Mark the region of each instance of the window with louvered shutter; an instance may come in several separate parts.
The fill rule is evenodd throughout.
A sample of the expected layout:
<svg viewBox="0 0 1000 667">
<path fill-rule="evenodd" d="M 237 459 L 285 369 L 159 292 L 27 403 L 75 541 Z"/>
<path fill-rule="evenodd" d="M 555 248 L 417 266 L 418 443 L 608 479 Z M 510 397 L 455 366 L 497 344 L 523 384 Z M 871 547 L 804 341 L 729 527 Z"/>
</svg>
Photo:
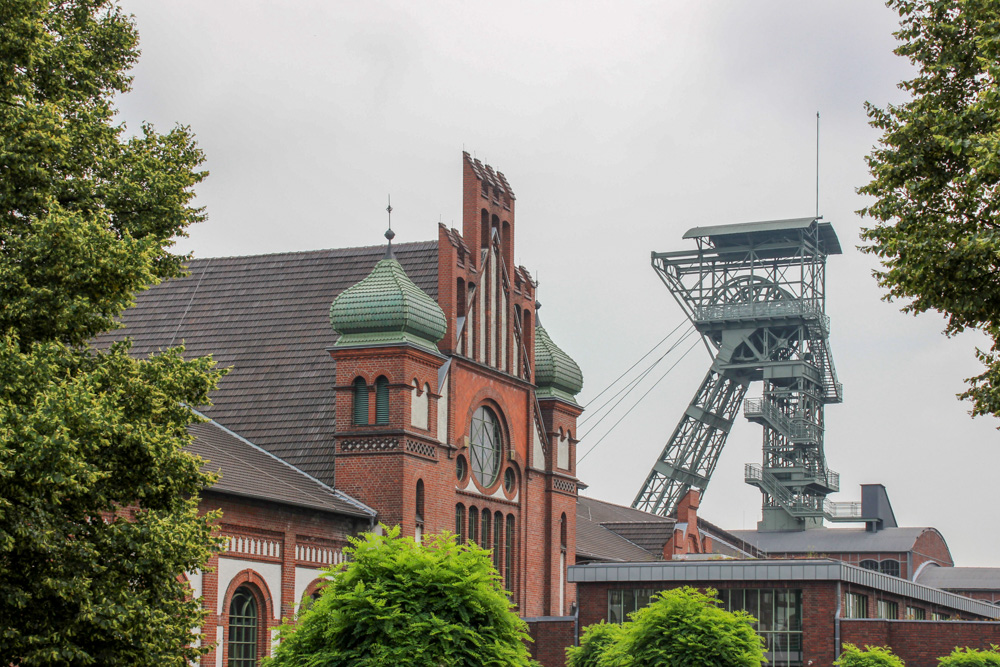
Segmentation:
<svg viewBox="0 0 1000 667">
<path fill-rule="evenodd" d="M 375 382 L 376 404 L 376 425 L 384 425 L 389 423 L 389 392 L 388 381 L 384 376 L 380 376 Z"/>
<path fill-rule="evenodd" d="M 354 381 L 353 400 L 353 423 L 357 425 L 365 425 L 369 423 L 369 391 L 364 379 L 359 377 Z"/>
</svg>

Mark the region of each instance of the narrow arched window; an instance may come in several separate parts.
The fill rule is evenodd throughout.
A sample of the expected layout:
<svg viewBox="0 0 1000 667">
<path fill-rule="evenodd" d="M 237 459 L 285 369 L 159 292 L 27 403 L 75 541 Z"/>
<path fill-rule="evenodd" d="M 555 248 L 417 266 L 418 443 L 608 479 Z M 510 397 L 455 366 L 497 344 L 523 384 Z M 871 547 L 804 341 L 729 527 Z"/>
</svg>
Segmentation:
<svg viewBox="0 0 1000 667">
<path fill-rule="evenodd" d="M 353 384 L 353 423 L 357 425 L 367 425 L 369 422 L 369 393 L 367 384 L 363 378 L 357 377 Z"/>
<path fill-rule="evenodd" d="M 259 616 L 256 599 L 248 587 L 242 586 L 237 589 L 232 598 L 229 611 L 228 648 L 228 667 L 257 667 L 258 650 L 258 620 Z"/>
<path fill-rule="evenodd" d="M 422 543 L 422 539 L 424 524 L 425 491 L 422 479 L 418 479 L 416 484 L 415 495 L 415 540 L 418 544 Z"/>
<path fill-rule="evenodd" d="M 468 537 L 471 542 L 479 543 L 479 536 L 478 532 L 479 524 L 479 511 L 475 506 L 471 506 L 469 510 Z"/>
<path fill-rule="evenodd" d="M 515 583 L 513 579 L 514 546 L 515 538 L 515 519 L 513 514 L 508 514 L 506 518 L 506 522 L 504 570 L 503 578 L 508 591 L 514 592 Z"/>
<path fill-rule="evenodd" d="M 560 545 L 563 551 L 565 551 L 567 547 L 567 521 L 566 514 L 562 513 L 560 520 Z"/>
<path fill-rule="evenodd" d="M 425 491 L 422 479 L 418 479 L 416 484 L 415 513 L 417 522 L 422 523 L 424 519 Z"/>
<path fill-rule="evenodd" d="M 491 549 L 491 532 L 492 516 L 489 510 L 484 509 L 482 512 L 481 521 L 481 546 L 485 549 Z"/>
<path fill-rule="evenodd" d="M 389 384 L 386 376 L 381 376 L 375 380 L 376 406 L 376 425 L 384 425 L 389 423 Z"/>
<path fill-rule="evenodd" d="M 495 540 L 493 555 L 494 566 L 498 573 L 502 574 L 503 570 L 502 565 L 503 560 L 502 543 L 502 538 L 504 526 L 504 521 L 503 514 L 498 511 L 494 515 L 494 542 Z"/>
<path fill-rule="evenodd" d="M 456 505 L 456 517 L 455 533 L 459 544 L 463 544 L 465 541 L 465 528 L 466 514 L 464 505 L 461 502 Z"/>
</svg>

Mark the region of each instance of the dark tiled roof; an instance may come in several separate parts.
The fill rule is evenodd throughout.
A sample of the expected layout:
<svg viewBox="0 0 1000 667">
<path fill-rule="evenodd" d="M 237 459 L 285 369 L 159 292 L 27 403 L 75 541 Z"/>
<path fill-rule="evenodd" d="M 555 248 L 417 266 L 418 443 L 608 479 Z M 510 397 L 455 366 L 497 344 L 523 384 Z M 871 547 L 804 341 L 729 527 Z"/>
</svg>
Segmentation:
<svg viewBox="0 0 1000 667">
<path fill-rule="evenodd" d="M 577 503 L 576 548 L 578 562 L 590 561 L 615 562 L 647 562 L 661 559 L 663 546 L 672 534 L 675 520 L 579 495 Z"/>
<path fill-rule="evenodd" d="M 222 474 L 216 484 L 212 487 L 213 491 L 343 514 L 366 517 L 375 516 L 373 511 L 345 494 L 334 490 L 213 422 L 190 425 L 189 430 L 195 437 L 195 441 L 185 449 L 207 460 L 204 469 Z"/>
<path fill-rule="evenodd" d="M 364 278 L 384 255 L 384 246 L 367 247 L 238 257 L 199 259 L 189 263 L 190 276 L 165 282 L 138 295 L 137 304 L 122 317 L 126 328 L 100 337 L 95 343 L 98 347 L 128 336 L 133 340 L 133 352 L 141 357 L 183 341 L 188 357 L 213 355 L 220 367 L 231 368 L 212 396 L 213 405 L 202 410 L 208 417 L 324 482 L 333 486 L 333 415 L 335 364 L 326 351 L 338 339 L 328 320 L 329 305 L 341 291 Z M 436 301 L 437 297 L 437 241 L 395 245 L 394 252 L 411 280 Z"/>
</svg>

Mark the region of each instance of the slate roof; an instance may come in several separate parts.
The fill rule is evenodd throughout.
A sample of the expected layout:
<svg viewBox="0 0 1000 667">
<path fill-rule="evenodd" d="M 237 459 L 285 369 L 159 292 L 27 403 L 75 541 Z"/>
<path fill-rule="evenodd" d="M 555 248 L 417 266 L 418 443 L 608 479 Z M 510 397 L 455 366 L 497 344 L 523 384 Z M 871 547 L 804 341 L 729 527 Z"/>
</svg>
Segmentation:
<svg viewBox="0 0 1000 667">
<path fill-rule="evenodd" d="M 580 495 L 577 502 L 576 547 L 578 562 L 590 561 L 615 562 L 644 562 L 661 560 L 663 546 L 672 534 L 675 523 L 674 519 L 651 514 L 635 509 L 598 500 Z"/>
<path fill-rule="evenodd" d="M 789 532 L 759 532 L 755 530 L 731 530 L 731 534 L 770 554 L 800 553 L 804 554 L 884 552 L 906 552 L 913 548 L 918 537 L 926 531 L 937 531 L 933 528 L 923 527 L 899 527 L 895 528 L 885 528 L 876 532 L 869 532 L 862 528 L 828 528 Z"/>
<path fill-rule="evenodd" d="M 342 291 L 367 276 L 384 254 L 384 246 L 193 260 L 187 265 L 191 275 L 157 285 L 137 296 L 137 303 L 122 316 L 125 328 L 99 337 L 94 344 L 101 347 L 128 336 L 133 340 L 133 353 L 142 356 L 184 342 L 187 357 L 213 355 L 220 367 L 231 369 L 212 396 L 213 405 L 201 409 L 209 418 L 329 485 L 334 486 L 333 439 L 333 416 L 335 365 L 327 351 L 338 339 L 327 318 L 332 300 Z M 395 255 L 411 280 L 432 298 L 437 299 L 438 250 L 436 241 L 394 245 Z"/>
<path fill-rule="evenodd" d="M 350 497 L 325 485 L 214 422 L 205 422 L 190 426 L 189 430 L 195 437 L 195 441 L 185 449 L 207 460 L 202 469 L 222 474 L 211 490 L 234 495 L 260 499 L 313 509 L 369 518 L 376 514 L 373 510 Z"/>
<path fill-rule="evenodd" d="M 923 569 L 917 577 L 917 583 L 942 589 L 961 591 L 991 590 L 995 591 L 1000 590 L 1000 568 L 980 567 L 949 567 L 931 566 Z"/>
</svg>

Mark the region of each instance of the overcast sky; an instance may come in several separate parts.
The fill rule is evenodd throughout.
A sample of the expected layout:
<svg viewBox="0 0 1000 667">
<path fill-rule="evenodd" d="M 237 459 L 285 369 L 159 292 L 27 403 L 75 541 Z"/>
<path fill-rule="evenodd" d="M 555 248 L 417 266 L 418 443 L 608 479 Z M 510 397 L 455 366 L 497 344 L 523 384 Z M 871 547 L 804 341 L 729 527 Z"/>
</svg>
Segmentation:
<svg viewBox="0 0 1000 667">
<path fill-rule="evenodd" d="M 895 84 L 910 73 L 908 62 L 893 55 L 896 15 L 874 0 L 527 2 L 402 2 L 168 0 L 122 3 L 136 15 L 143 53 L 135 73 L 134 91 L 120 100 L 121 118 L 133 129 L 146 120 L 165 131 L 176 123 L 190 125 L 207 155 L 208 178 L 197 190 L 210 218 L 177 247 L 201 257 L 381 244 L 386 194 L 391 193 L 397 242 L 435 239 L 438 220 L 461 228 L 461 152 L 464 148 L 506 174 L 517 197 L 516 260 L 538 276 L 543 320 L 554 341 L 578 361 L 585 375 L 584 405 L 682 320 L 683 314 L 650 267 L 650 252 L 691 248 L 681 235 L 693 226 L 808 216 L 816 210 L 816 111 L 821 113 L 819 210 L 838 232 L 845 253 L 827 263 L 833 353 L 847 399 L 827 409 L 826 449 L 829 466 L 841 473 L 841 491 L 831 500 L 860 500 L 860 483 L 884 483 L 900 525 L 931 525 L 942 531 L 959 566 L 1000 566 L 994 489 L 1000 454 L 995 420 L 969 418 L 968 405 L 955 400 L 965 377 L 978 373 L 974 333 L 947 340 L 940 315 L 906 316 L 885 302 L 870 274 L 876 263 L 857 250 L 862 200 L 854 191 L 868 179 L 864 158 L 879 135 L 868 127 L 863 104 L 902 101 Z M 699 346 L 578 467 L 594 497 L 630 504 L 711 362 Z M 761 460 L 761 428 L 740 418 L 729 438 L 700 513 L 725 528 L 752 528 L 759 518 L 761 495 L 743 482 L 743 463 Z M 581 456 L 617 418 L 615 414 L 590 433 L 582 426 Z"/>
</svg>

